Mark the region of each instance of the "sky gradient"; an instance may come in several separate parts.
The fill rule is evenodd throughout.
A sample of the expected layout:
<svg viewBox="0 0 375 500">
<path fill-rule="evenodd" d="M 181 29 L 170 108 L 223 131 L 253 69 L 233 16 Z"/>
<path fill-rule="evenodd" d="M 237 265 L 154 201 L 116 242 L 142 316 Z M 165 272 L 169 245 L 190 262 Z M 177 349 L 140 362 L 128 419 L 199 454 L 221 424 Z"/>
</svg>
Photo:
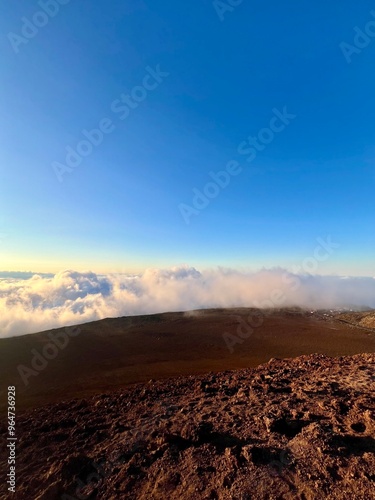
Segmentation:
<svg viewBox="0 0 375 500">
<path fill-rule="evenodd" d="M 187 3 L 144 1 L 72 1 L 57 5 L 58 12 L 30 38 L 20 42 L 25 19 L 43 22 L 41 3 L 22 0 L 15 4 L 3 3 L 0 8 L 1 50 L 1 98 L 0 271 L 58 272 L 67 269 L 107 272 L 137 272 L 149 267 L 166 267 L 184 264 L 206 268 L 220 266 L 253 270 L 278 266 L 291 269 L 313 254 L 318 239 L 330 237 L 339 245 L 330 258 L 320 264 L 317 273 L 375 277 L 374 247 L 375 241 L 374 209 L 375 101 L 375 28 L 367 24 L 375 19 L 373 2 L 332 1 L 328 3 L 245 1 L 224 11 L 210 1 Z M 74 150 L 90 131 L 101 127 L 107 131 L 92 136 L 98 142 L 75 168 L 66 162 L 67 146 Z M 237 168 L 226 187 L 208 187 L 213 175 L 228 168 L 228 161 Z M 273 136 L 265 130 L 284 108 L 294 117 L 285 124 L 279 117 Z M 194 196 L 205 191 L 217 193 L 202 209 L 194 205 Z M 57 162 L 67 169 L 59 178 L 53 166 Z M 181 211 L 182 204 L 193 209 L 187 221 Z M 350 56 L 343 48 L 343 41 L 355 48 Z M 357 34 L 367 26 L 371 36 Z M 256 146 L 244 143 L 260 136 Z"/>
</svg>

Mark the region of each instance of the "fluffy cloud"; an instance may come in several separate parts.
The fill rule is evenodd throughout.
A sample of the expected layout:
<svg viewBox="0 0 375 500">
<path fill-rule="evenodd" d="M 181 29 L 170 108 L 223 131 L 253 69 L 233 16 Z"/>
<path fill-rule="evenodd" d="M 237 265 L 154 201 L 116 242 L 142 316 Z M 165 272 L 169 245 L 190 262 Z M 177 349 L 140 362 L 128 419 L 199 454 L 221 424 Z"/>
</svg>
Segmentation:
<svg viewBox="0 0 375 500">
<path fill-rule="evenodd" d="M 282 269 L 264 270 L 254 273 L 247 273 L 225 269 L 199 271 L 188 266 L 168 269 L 149 269 L 139 276 L 121 274 L 101 276 L 91 272 L 84 273 L 66 271 L 53 275 L 35 275 L 21 278 L 9 276 L 0 278 L 0 336 L 4 337 L 18 335 L 110 317 L 171 311 L 187 311 L 193 309 L 213 307 L 281 307 L 294 305 L 308 308 L 375 307 L 375 279 L 329 276 L 295 275 Z"/>
</svg>

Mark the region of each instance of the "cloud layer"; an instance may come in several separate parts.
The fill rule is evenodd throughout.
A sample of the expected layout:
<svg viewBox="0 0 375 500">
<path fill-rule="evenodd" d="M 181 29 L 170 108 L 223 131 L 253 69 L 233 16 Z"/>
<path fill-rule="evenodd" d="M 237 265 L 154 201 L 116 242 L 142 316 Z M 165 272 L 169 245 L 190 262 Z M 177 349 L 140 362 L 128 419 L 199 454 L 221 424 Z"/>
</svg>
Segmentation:
<svg viewBox="0 0 375 500">
<path fill-rule="evenodd" d="M 81 273 L 69 270 L 61 272 L 53 276 L 34 275 L 25 279 L 9 276 L 0 278 L 0 337 L 14 336 L 111 317 L 172 311 L 187 311 L 193 309 L 213 307 L 273 307 L 298 306 L 310 308 L 375 307 L 375 278 L 363 278 L 328 276 L 296 275 L 281 269 L 264 270 L 254 273 L 247 273 L 225 269 L 198 271 L 192 267 L 183 266 L 167 269 L 149 269 L 139 276 L 121 274 L 101 276 L 91 272 Z"/>
</svg>

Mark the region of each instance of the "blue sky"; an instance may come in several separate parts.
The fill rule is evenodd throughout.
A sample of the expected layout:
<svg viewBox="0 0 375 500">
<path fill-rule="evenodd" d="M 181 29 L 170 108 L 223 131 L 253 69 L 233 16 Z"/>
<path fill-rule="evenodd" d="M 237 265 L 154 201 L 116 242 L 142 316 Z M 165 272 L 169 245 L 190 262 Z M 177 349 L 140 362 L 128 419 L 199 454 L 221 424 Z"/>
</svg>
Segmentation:
<svg viewBox="0 0 375 500">
<path fill-rule="evenodd" d="M 0 9 L 1 49 L 1 100 L 0 271 L 57 272 L 64 269 L 123 272 L 185 263 L 200 267 L 223 266 L 254 269 L 277 266 L 291 267 L 312 254 L 317 238 L 329 235 L 341 246 L 318 272 L 375 276 L 373 253 L 375 241 L 374 209 L 375 99 L 375 35 L 347 61 L 340 46 L 341 42 L 354 43 L 355 25 L 362 29 L 372 20 L 373 2 L 332 1 L 328 3 L 244 1 L 220 18 L 211 0 L 187 3 L 164 1 L 71 1 L 58 6 L 58 12 L 33 37 L 17 45 L 17 54 L 9 32 L 21 36 L 24 19 L 32 20 L 41 8 L 39 3 L 22 0 L 16 3 L 3 3 Z M 53 162 L 65 163 L 67 145 L 75 149 L 84 138 L 82 131 L 96 129 L 103 119 L 110 119 L 112 129 L 82 162 L 59 180 L 52 166 Z M 251 163 L 238 153 L 238 145 L 268 126 L 275 110 L 285 108 L 296 117 L 262 149 Z M 223 171 L 230 160 L 238 161 L 242 170 L 200 211 L 193 206 L 193 189 L 203 190 L 211 179 L 209 173 Z M 122 120 L 112 103 L 141 85 L 150 70 L 166 74 Z M 196 210 L 186 223 L 180 209 L 182 203 Z"/>
</svg>

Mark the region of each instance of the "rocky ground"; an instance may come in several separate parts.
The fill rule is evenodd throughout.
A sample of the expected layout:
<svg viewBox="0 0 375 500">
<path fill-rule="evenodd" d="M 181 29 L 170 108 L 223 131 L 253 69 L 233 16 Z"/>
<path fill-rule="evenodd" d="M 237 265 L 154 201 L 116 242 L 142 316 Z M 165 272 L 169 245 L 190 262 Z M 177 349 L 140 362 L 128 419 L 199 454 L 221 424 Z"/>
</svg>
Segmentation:
<svg viewBox="0 0 375 500">
<path fill-rule="evenodd" d="M 343 313 L 335 316 L 340 320 L 352 325 L 357 326 L 368 329 L 375 329 L 375 312 L 363 311 L 365 312 L 355 312 Z"/>
<path fill-rule="evenodd" d="M 325 499 L 375 499 L 375 354 L 362 354 L 349 357 L 331 358 L 319 354 L 284 360 L 273 359 L 258 368 L 150 382 L 86 399 L 66 401 L 36 409 L 17 415 L 17 493 L 10 497 L 20 499 L 70 499 L 74 498 L 125 499 Z M 10 498 L 3 483 L 0 492 L 1 498 Z M 6 461 L 2 448 L 1 464 Z"/>
<path fill-rule="evenodd" d="M 181 376 L 199 375 L 210 372 L 256 367 L 272 358 L 290 358 L 317 353 L 335 357 L 375 352 L 375 330 L 363 326 L 362 321 L 368 323 L 374 315 L 373 311 L 357 313 L 346 312 L 344 316 L 338 311 L 326 310 L 313 311 L 296 308 L 287 308 L 263 310 L 251 308 L 232 308 L 170 313 L 118 318 L 109 318 L 68 328 L 62 328 L 24 336 L 0 339 L 0 422 L 4 421 L 3 413 L 7 398 L 7 386 L 17 386 L 16 401 L 18 412 L 73 398 L 88 398 L 95 394 L 120 390 L 132 384 Z"/>
</svg>

